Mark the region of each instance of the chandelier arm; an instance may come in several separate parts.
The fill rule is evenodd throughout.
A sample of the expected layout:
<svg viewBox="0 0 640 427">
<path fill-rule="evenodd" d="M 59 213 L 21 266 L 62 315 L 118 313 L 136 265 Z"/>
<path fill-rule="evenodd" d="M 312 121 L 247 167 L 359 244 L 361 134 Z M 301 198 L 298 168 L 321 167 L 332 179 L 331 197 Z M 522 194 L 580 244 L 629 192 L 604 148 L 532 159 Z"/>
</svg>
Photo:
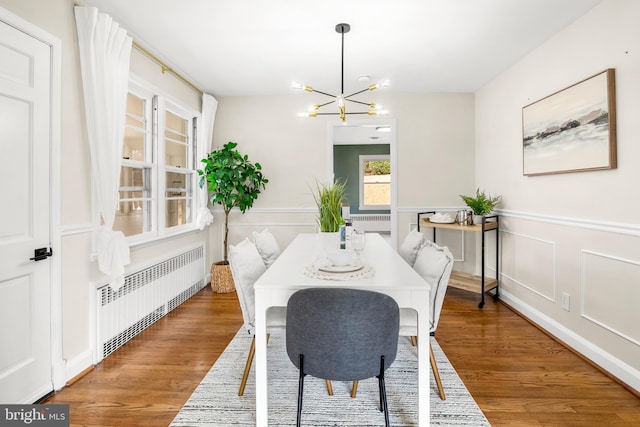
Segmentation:
<svg viewBox="0 0 640 427">
<path fill-rule="evenodd" d="M 364 102 L 359 101 L 345 98 L 346 101 L 347 99 L 347 101 L 360 104 L 370 106 L 370 103 Z"/>
<path fill-rule="evenodd" d="M 322 104 L 318 104 L 317 107 L 317 108 L 321 108 L 327 105 L 332 104 L 336 101 L 334 101 L 333 100 Z"/>
<path fill-rule="evenodd" d="M 353 93 L 349 95 L 345 96 L 345 99 L 349 98 L 353 96 L 357 95 L 370 90 L 371 89 L 367 88 Z"/>
<path fill-rule="evenodd" d="M 319 91 L 315 89 L 312 89 L 312 92 L 318 93 L 323 95 L 335 98 L 336 96 L 337 95 L 333 95 L 325 92 Z"/>
<path fill-rule="evenodd" d="M 323 113 L 319 112 L 317 112 L 316 115 L 339 115 L 342 113 L 336 112 L 332 113 L 328 112 Z M 367 112 L 344 112 L 345 115 L 361 114 L 365 114 L 369 115 L 371 113 Z"/>
</svg>

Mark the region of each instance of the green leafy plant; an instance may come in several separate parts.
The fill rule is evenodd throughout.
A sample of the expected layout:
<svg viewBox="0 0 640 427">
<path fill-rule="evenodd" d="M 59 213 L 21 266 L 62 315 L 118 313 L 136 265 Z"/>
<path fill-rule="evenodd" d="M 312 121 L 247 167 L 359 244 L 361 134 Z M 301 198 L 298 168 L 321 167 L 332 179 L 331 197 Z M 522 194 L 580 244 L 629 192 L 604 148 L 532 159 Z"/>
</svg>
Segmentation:
<svg viewBox="0 0 640 427">
<path fill-rule="evenodd" d="M 368 162 L 369 172 L 375 175 L 381 175 L 390 174 L 390 160 L 377 160 Z"/>
<path fill-rule="evenodd" d="M 211 204 L 220 204 L 223 208 L 225 214 L 224 237 L 224 262 L 228 264 L 228 222 L 230 210 L 235 207 L 239 208 L 242 213 L 253 206 L 254 202 L 269 181 L 263 176 L 261 164 L 250 162 L 247 155 L 243 155 L 236 149 L 237 143 L 229 142 L 222 147 L 208 154 L 207 158 L 201 160 L 205 165 L 203 169 L 197 171 L 200 177 L 199 185 L 202 189 L 206 182 Z"/>
<path fill-rule="evenodd" d="M 470 196 L 460 195 L 463 200 L 472 211 L 476 215 L 484 216 L 491 212 L 501 200 L 501 196 L 492 197 L 491 195 L 486 193 L 478 188 L 476 191 L 475 197 Z"/>
<path fill-rule="evenodd" d="M 335 232 L 339 231 L 340 226 L 345 223 L 342 217 L 342 203 L 345 197 L 346 191 L 346 182 L 335 181 L 333 184 L 325 184 L 316 182 L 316 190 L 313 195 L 319 212 L 318 221 L 322 232 Z"/>
</svg>

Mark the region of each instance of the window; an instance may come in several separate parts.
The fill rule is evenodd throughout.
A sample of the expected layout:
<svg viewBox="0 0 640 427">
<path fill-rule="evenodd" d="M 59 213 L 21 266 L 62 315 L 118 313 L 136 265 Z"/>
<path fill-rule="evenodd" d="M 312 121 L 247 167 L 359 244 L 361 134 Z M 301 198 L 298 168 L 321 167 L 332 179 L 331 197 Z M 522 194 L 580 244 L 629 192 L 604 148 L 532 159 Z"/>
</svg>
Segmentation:
<svg viewBox="0 0 640 427">
<path fill-rule="evenodd" d="M 156 237 L 175 233 L 191 228 L 196 207 L 194 193 L 196 175 L 195 168 L 195 112 L 148 90 L 137 84 L 131 83 L 127 100 L 125 137 L 123 143 L 123 155 L 120 181 L 119 198 L 114 229 L 122 231 L 131 241 L 147 240 Z"/>
<path fill-rule="evenodd" d="M 371 210 L 390 209 L 391 201 L 390 160 L 390 155 L 359 155 L 359 210 Z"/>
</svg>

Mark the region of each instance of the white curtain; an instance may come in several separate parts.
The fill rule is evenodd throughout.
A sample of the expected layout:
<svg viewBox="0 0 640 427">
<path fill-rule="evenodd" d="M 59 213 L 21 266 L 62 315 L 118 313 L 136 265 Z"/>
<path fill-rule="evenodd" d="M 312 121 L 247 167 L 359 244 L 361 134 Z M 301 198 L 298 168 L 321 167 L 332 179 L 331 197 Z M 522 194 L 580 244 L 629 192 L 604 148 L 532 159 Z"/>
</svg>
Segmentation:
<svg viewBox="0 0 640 427">
<path fill-rule="evenodd" d="M 199 160 L 206 158 L 211 149 L 214 124 L 218 101 L 212 96 L 203 92 L 202 105 L 201 125 L 199 128 L 199 136 L 197 150 L 197 163 L 196 168 L 200 169 L 204 166 Z M 208 193 L 206 185 L 203 189 L 198 189 L 198 210 L 196 217 L 195 226 L 201 230 L 212 223 L 213 217 L 208 207 Z"/>
<path fill-rule="evenodd" d="M 105 223 L 99 227 L 95 237 L 99 270 L 109 276 L 109 285 L 116 291 L 124 284 L 124 266 L 130 263 L 129 247 L 123 232 L 113 230 L 118 194 L 125 123 L 126 103 L 128 89 L 129 67 L 132 40 L 125 31 L 106 14 L 98 12 L 97 8 L 76 6 L 75 9 L 88 136 L 91 158 L 92 187 L 99 212 Z"/>
</svg>

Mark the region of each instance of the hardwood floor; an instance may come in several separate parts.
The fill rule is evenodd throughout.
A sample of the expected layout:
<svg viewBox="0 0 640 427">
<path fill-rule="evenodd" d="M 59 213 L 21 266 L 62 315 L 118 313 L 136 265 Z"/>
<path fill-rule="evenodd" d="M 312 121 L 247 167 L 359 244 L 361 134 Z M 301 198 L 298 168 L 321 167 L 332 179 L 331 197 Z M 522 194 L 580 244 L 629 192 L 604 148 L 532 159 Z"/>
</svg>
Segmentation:
<svg viewBox="0 0 640 427">
<path fill-rule="evenodd" d="M 469 390 L 493 426 L 563 426 L 600 427 L 640 425 L 640 399 L 610 378 L 527 322 L 501 303 L 494 303 L 490 298 L 482 311 L 477 308 L 478 295 L 450 287 L 447 294 L 436 337 Z M 242 324 L 242 318 L 235 293 L 215 294 L 207 287 L 110 356 L 84 377 L 47 399 L 47 403 L 70 403 L 71 426 L 167 426 Z"/>
<path fill-rule="evenodd" d="M 436 338 L 470 392 L 493 427 L 578 426 L 623 426 L 640 425 L 640 398 L 531 324 L 502 303 L 488 298 L 483 310 L 475 308 L 480 296 L 449 287 L 436 334 Z"/>
</svg>

